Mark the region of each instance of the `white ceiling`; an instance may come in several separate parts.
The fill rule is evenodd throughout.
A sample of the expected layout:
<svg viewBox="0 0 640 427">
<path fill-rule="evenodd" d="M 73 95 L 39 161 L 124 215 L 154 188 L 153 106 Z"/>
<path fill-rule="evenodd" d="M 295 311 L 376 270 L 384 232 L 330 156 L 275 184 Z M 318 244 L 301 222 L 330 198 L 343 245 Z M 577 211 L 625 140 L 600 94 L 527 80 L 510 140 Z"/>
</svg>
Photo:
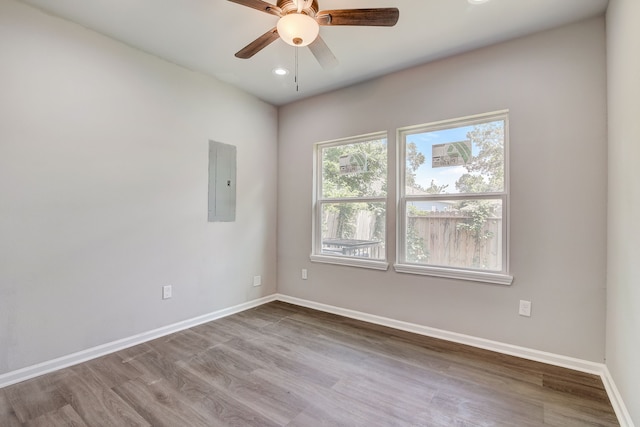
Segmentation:
<svg viewBox="0 0 640 427">
<path fill-rule="evenodd" d="M 225 0 L 21 0 L 30 4 L 185 67 L 207 74 L 234 85 L 274 105 L 281 105 L 309 96 L 346 86 L 394 71 L 479 47 L 598 15 L 605 11 L 608 0 L 493 0 L 474 6 L 463 0 L 318 0 L 320 10 L 383 7 L 397 7 L 401 13 L 396 27 L 321 27 L 320 33 L 339 61 L 339 66 L 329 71 L 322 69 L 307 48 L 299 48 L 299 92 L 294 83 L 295 49 L 279 39 L 248 60 L 237 59 L 234 53 L 276 25 L 277 17 Z M 284 77 L 275 76 L 271 71 L 278 66 L 287 67 L 292 73 Z"/>
</svg>

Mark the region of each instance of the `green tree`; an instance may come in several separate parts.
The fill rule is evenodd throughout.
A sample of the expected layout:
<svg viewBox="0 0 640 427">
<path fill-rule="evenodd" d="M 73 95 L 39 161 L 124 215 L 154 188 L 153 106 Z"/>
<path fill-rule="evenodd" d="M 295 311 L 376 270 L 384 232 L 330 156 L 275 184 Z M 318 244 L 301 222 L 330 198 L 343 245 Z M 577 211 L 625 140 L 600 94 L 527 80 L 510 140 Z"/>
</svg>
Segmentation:
<svg viewBox="0 0 640 427">
<path fill-rule="evenodd" d="M 322 152 L 323 156 L 322 170 L 323 198 L 336 198 L 374 196 L 386 195 L 387 189 L 387 146 L 385 140 L 375 140 L 366 142 L 348 144 L 324 148 Z M 375 216 L 375 223 L 373 229 L 372 238 L 379 239 L 384 235 L 385 223 L 384 207 L 380 207 L 380 203 L 356 203 L 346 202 L 325 206 L 328 211 L 337 213 L 337 228 L 335 237 L 349 239 L 355 237 L 354 217 L 362 210 L 370 211 Z M 340 158 L 351 155 L 367 163 L 362 171 L 351 173 L 341 173 L 340 168 Z"/>
<path fill-rule="evenodd" d="M 415 188 L 420 190 L 424 190 L 416 181 L 416 176 L 415 171 L 426 161 L 424 154 L 418 151 L 415 142 L 409 142 L 406 146 L 406 174 L 405 172 L 406 180 L 406 186 L 411 188 Z"/>
<path fill-rule="evenodd" d="M 375 140 L 367 142 L 349 144 L 323 148 L 323 198 L 356 197 L 387 194 L 387 146 L 385 140 Z M 340 157 L 348 155 L 357 155 L 366 160 L 366 169 L 360 172 L 343 174 L 340 170 Z"/>
<path fill-rule="evenodd" d="M 427 261 L 429 257 L 429 251 L 425 247 L 425 243 L 423 237 L 420 236 L 416 227 L 417 220 L 416 217 L 425 216 L 426 212 L 418 209 L 412 205 L 407 205 L 407 237 L 406 242 L 407 260 L 414 262 L 423 263 Z M 430 186 L 422 190 L 430 194 L 442 194 L 448 186 L 448 184 L 438 186 L 432 178 Z M 422 156 L 423 162 L 424 160 L 424 156 Z M 416 168 L 420 166 L 419 163 Z"/>
<path fill-rule="evenodd" d="M 407 204 L 407 224 L 406 247 L 406 256 L 408 261 L 420 263 L 426 262 L 429 257 L 429 251 L 425 247 L 424 239 L 419 234 L 416 226 L 417 224 L 418 217 L 424 217 L 425 215 L 424 211 L 417 209 L 415 206 Z"/>
<path fill-rule="evenodd" d="M 439 185 L 437 185 L 433 179 L 432 179 L 430 183 L 430 186 L 425 189 L 425 193 L 426 192 L 430 194 L 440 194 L 444 192 L 449 186 L 449 184 Z"/>
<path fill-rule="evenodd" d="M 456 187 L 460 192 L 469 193 L 492 192 L 499 192 L 503 191 L 504 185 L 504 129 L 503 122 L 491 122 L 477 125 L 467 134 L 467 138 L 471 141 L 473 146 L 479 149 L 478 154 L 474 156 L 471 161 L 464 166 L 468 170 L 456 182 Z"/>
<path fill-rule="evenodd" d="M 504 188 L 504 129 L 503 122 L 491 122 L 477 125 L 467 134 L 467 138 L 472 142 L 473 146 L 479 148 L 478 153 L 465 167 L 468 171 L 456 181 L 455 186 L 460 192 L 469 193 L 483 193 L 502 192 Z M 471 200 L 462 202 L 456 207 L 467 215 L 467 220 L 457 225 L 457 229 L 466 231 L 474 238 L 475 246 L 473 263 L 475 267 L 482 267 L 486 262 L 481 256 L 487 241 L 495 235 L 486 229 L 487 220 L 495 215 L 496 203 L 490 200 Z"/>
<path fill-rule="evenodd" d="M 337 198 L 387 195 L 387 145 L 385 140 L 374 140 L 366 142 L 341 145 L 323 148 L 323 178 L 323 198 Z M 338 214 L 338 220 L 336 237 L 348 239 L 355 237 L 354 218 L 362 209 L 375 215 L 375 223 L 373 229 L 373 238 L 383 240 L 386 216 L 384 203 L 337 203 L 326 208 Z M 425 161 L 424 155 L 418 151 L 414 143 L 409 143 L 407 150 L 407 177 L 415 185 L 415 172 Z M 362 172 L 343 174 L 340 170 L 340 158 L 348 155 L 357 156 L 366 159 L 366 169 Z"/>
</svg>

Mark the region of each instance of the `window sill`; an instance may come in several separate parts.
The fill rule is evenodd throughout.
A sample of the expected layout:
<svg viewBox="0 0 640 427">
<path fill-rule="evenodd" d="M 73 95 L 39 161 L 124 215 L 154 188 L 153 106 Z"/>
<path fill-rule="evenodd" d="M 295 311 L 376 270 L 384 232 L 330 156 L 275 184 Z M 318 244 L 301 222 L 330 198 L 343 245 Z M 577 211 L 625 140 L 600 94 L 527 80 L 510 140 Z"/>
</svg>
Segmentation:
<svg viewBox="0 0 640 427">
<path fill-rule="evenodd" d="M 341 257 L 321 255 L 312 254 L 309 259 L 313 262 L 342 265 L 347 266 L 380 270 L 388 271 L 389 263 L 385 261 L 360 258 L 346 257 Z"/>
<path fill-rule="evenodd" d="M 409 264 L 395 264 L 394 268 L 396 272 L 403 273 L 415 274 L 446 278 L 465 280 L 496 284 L 510 286 L 513 281 L 513 276 L 507 274 L 486 272 L 465 270 L 415 265 Z"/>
</svg>

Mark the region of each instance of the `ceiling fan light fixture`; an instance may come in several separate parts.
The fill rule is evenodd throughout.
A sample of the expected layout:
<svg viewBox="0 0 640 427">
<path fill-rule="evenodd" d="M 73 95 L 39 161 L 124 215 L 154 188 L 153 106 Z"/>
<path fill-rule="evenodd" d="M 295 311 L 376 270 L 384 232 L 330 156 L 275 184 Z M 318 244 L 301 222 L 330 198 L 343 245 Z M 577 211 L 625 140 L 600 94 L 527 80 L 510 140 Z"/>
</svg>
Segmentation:
<svg viewBox="0 0 640 427">
<path fill-rule="evenodd" d="M 315 40 L 319 33 L 319 25 L 314 19 L 307 15 L 302 13 L 291 13 L 280 18 L 277 24 L 277 30 L 280 37 L 288 44 L 297 47 L 307 46 Z"/>
</svg>

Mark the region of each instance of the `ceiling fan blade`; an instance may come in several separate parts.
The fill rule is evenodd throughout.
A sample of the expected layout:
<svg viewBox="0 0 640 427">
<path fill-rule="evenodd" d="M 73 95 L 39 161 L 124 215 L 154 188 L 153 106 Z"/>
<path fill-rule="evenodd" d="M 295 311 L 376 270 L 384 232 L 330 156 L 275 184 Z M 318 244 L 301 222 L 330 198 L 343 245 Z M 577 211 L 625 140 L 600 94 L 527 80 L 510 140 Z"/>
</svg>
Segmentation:
<svg viewBox="0 0 640 427">
<path fill-rule="evenodd" d="M 321 37 L 319 35 L 308 47 L 319 63 L 325 70 L 333 69 L 338 65 L 338 61 L 332 52 Z"/>
<path fill-rule="evenodd" d="M 375 8 L 371 9 L 352 9 L 330 10 L 319 11 L 316 17 L 316 21 L 321 25 L 341 25 L 364 26 L 393 26 L 397 23 L 399 16 L 399 10 L 396 8 Z"/>
<path fill-rule="evenodd" d="M 246 59 L 250 58 L 267 46 L 279 38 L 279 35 L 275 27 L 270 30 L 246 46 L 235 54 L 235 56 L 242 59 Z"/>
<path fill-rule="evenodd" d="M 273 4 L 260 0 L 229 0 L 229 1 L 242 5 L 271 14 L 278 16 L 281 16 L 281 9 Z"/>
</svg>

